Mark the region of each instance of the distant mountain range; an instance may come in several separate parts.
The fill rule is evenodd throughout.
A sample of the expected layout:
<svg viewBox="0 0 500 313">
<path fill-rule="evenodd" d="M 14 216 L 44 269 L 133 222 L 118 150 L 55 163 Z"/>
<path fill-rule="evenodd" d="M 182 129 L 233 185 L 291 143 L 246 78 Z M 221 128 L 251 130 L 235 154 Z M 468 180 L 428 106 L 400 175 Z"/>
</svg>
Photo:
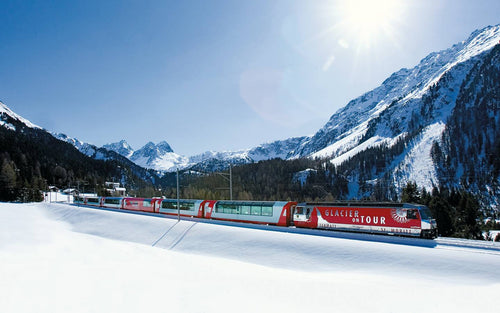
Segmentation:
<svg viewBox="0 0 500 313">
<path fill-rule="evenodd" d="M 175 153 L 167 142 L 163 141 L 157 144 L 150 142 L 138 150 L 133 150 L 125 140 L 115 143 L 104 145 L 103 148 L 116 152 L 129 159 L 140 166 L 157 170 L 170 172 L 179 169 L 185 169 L 193 167 L 202 168 L 208 171 L 216 171 L 227 168 L 231 162 L 232 165 L 251 163 L 275 158 L 288 159 L 293 156 L 294 149 L 302 143 L 307 137 L 300 137 L 263 144 L 254 148 L 237 151 L 230 151 L 222 152 L 208 151 L 202 154 L 189 157 L 183 156 Z M 81 147 L 78 149 L 85 149 Z"/>
<path fill-rule="evenodd" d="M 167 142 L 163 141 L 157 144 L 150 142 L 138 150 L 133 150 L 125 140 L 98 148 L 60 134 L 54 136 L 73 145 L 81 152 L 94 158 L 109 158 L 105 151 L 114 151 L 142 167 L 162 171 L 191 168 L 212 171 L 224 169 L 230 164 L 243 164 L 278 158 L 287 160 L 301 158 L 320 158 L 335 165 L 350 182 L 349 197 L 354 198 L 368 197 L 382 186 L 393 186 L 385 189 L 396 193 L 409 182 L 414 182 L 428 190 L 440 186 L 467 188 L 498 204 L 500 193 L 499 166 L 500 144 L 500 25 L 496 25 L 472 32 L 469 38 L 445 50 L 429 54 L 411 69 L 402 69 L 393 74 L 378 87 L 351 101 L 344 107 L 331 116 L 330 120 L 314 135 L 277 141 L 244 150 L 231 152 L 209 152 L 189 157 L 176 154 Z M 39 127 L 16 115 L 2 103 L 0 114 L 16 116 L 30 127 Z M 7 128 L 14 127 L 1 118 L 0 125 Z"/>
</svg>

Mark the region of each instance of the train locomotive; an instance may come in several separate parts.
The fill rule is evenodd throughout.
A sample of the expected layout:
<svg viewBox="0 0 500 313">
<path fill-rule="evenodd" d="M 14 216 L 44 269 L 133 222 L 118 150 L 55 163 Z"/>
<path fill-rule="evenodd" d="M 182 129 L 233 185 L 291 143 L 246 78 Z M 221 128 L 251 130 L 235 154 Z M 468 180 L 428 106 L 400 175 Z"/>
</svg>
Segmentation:
<svg viewBox="0 0 500 313">
<path fill-rule="evenodd" d="M 152 198 L 113 197 L 74 197 L 74 203 L 84 205 L 115 209 L 145 212 L 197 218 L 291 227 L 346 231 L 430 238 L 437 238 L 437 224 L 430 211 L 426 206 L 414 204 L 382 202 L 383 203 L 357 201 L 347 202 L 316 203 L 312 202 L 300 203 L 292 201 L 238 201 L 216 200 L 199 200 Z"/>
</svg>

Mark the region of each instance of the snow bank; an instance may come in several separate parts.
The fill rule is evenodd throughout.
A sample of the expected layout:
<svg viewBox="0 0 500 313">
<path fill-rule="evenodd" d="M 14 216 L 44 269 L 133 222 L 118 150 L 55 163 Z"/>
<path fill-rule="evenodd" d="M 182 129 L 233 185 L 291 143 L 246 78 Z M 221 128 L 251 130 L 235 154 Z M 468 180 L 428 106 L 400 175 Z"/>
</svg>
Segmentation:
<svg viewBox="0 0 500 313">
<path fill-rule="evenodd" d="M 272 232 L 176 220 L 78 207 L 61 204 L 0 204 L 0 312 L 7 312 L 303 312 L 326 311 L 345 312 L 467 312 L 495 312 L 494 300 L 500 285 L 500 255 L 494 251 L 430 248 Z"/>
</svg>

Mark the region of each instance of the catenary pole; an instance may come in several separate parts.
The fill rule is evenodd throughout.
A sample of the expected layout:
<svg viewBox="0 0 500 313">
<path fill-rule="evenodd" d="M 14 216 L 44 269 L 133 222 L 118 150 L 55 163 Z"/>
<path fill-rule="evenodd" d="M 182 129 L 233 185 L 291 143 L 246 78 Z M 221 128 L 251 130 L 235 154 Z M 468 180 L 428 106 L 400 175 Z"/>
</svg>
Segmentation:
<svg viewBox="0 0 500 313">
<path fill-rule="evenodd" d="M 179 189 L 179 171 L 177 167 L 177 203 L 178 217 L 178 221 L 180 221 L 180 207 L 179 192 L 180 194 Z"/>
<path fill-rule="evenodd" d="M 230 199 L 232 202 L 233 198 L 232 181 L 232 166 L 230 162 L 229 166 L 229 170 L 230 186 Z"/>
</svg>

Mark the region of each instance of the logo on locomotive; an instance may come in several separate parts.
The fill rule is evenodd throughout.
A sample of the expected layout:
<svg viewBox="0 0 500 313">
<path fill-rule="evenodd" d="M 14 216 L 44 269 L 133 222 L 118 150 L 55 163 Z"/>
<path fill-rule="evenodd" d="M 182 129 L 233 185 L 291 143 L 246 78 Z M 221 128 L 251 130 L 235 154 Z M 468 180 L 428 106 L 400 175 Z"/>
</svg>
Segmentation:
<svg viewBox="0 0 500 313">
<path fill-rule="evenodd" d="M 407 212 L 406 210 L 398 209 L 392 209 L 391 211 L 391 215 L 394 220 L 399 223 L 404 224 L 409 222 L 408 218 L 407 217 Z"/>
<path fill-rule="evenodd" d="M 326 216 L 340 217 L 352 219 L 352 223 L 371 224 L 386 224 L 386 218 L 383 216 L 378 216 L 360 215 L 358 210 L 340 210 L 338 209 L 333 212 L 333 209 L 329 210 L 328 209 L 324 211 Z"/>
</svg>

